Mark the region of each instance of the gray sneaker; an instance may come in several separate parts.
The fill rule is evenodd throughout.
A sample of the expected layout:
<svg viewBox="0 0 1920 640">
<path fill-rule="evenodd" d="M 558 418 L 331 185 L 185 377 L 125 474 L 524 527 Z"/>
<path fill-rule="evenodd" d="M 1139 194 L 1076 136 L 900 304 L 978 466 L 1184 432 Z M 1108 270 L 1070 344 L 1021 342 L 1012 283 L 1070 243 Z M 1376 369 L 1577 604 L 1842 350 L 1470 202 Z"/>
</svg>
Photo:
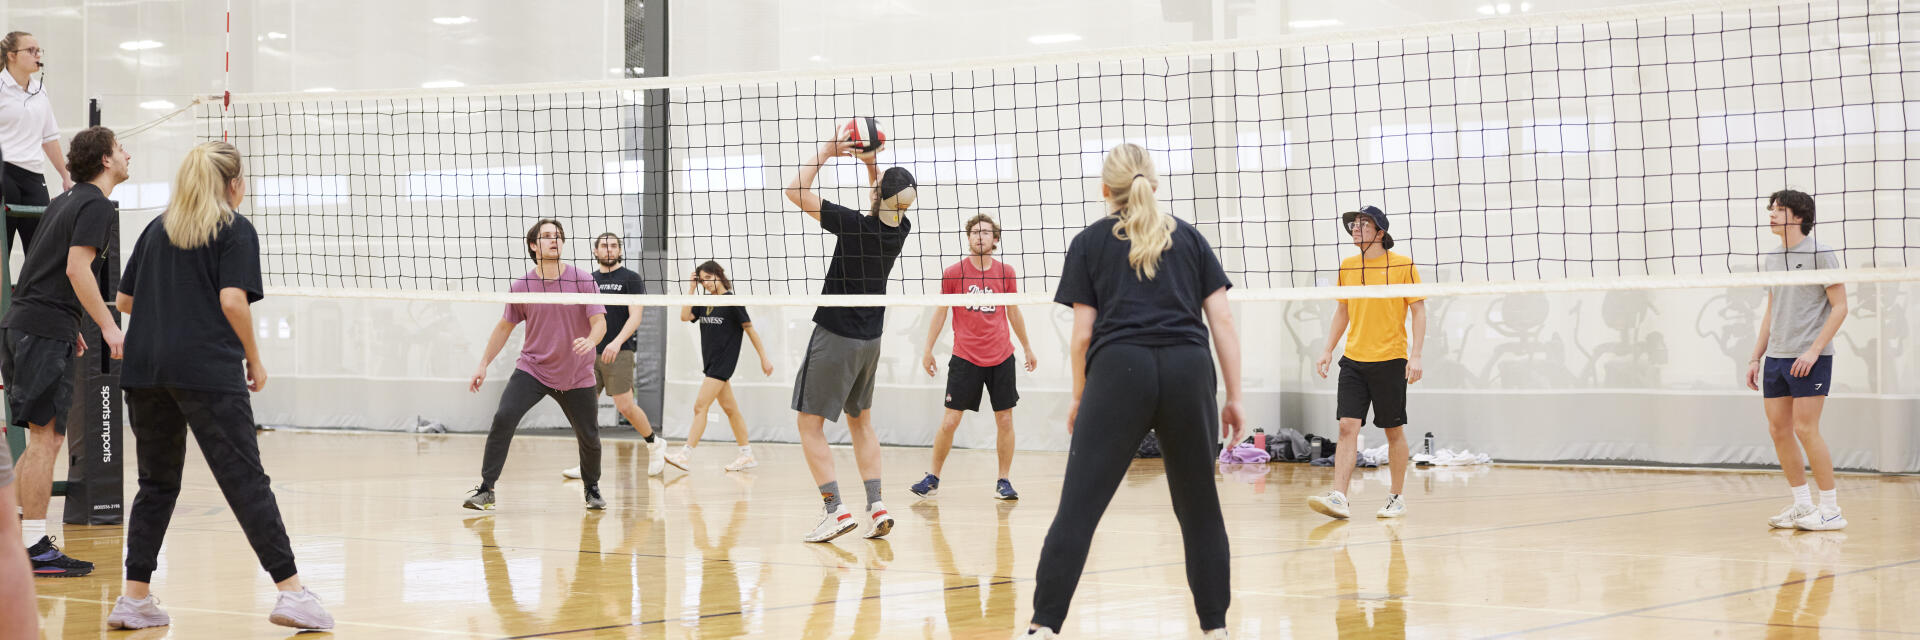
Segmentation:
<svg viewBox="0 0 1920 640">
<path fill-rule="evenodd" d="M 332 629 L 335 621 L 321 606 L 317 596 L 304 587 L 299 591 L 280 591 L 276 605 L 269 618 L 272 623 L 287 627 L 301 629 Z"/>
<path fill-rule="evenodd" d="M 472 491 L 472 493 L 464 502 L 463 507 L 475 510 L 493 510 L 495 505 L 495 492 L 490 489 L 484 490 L 477 488 Z"/>
<path fill-rule="evenodd" d="M 596 485 L 587 485 L 584 490 L 585 503 L 587 508 L 591 510 L 604 510 L 608 504 L 602 497 Z"/>
<path fill-rule="evenodd" d="M 113 609 L 106 621 L 110 629 L 139 629 L 170 625 L 170 617 L 158 605 L 158 600 L 150 595 L 146 599 L 135 601 L 123 595 L 118 597 Z"/>
</svg>

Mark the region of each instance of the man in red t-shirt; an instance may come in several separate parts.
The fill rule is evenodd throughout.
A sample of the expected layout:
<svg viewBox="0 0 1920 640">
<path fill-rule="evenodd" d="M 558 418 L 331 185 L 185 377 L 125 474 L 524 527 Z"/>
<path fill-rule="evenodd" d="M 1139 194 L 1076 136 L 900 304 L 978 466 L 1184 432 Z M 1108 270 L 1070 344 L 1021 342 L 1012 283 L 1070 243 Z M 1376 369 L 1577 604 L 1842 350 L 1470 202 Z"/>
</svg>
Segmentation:
<svg viewBox="0 0 1920 640">
<path fill-rule="evenodd" d="M 923 499 L 937 495 L 942 468 L 951 448 L 963 411 L 978 411 L 984 390 L 990 394 L 996 422 L 999 474 L 995 492 L 997 499 L 1012 500 L 1019 498 L 1008 479 L 1015 443 L 1011 412 L 1017 402 L 1016 371 L 1009 331 L 1018 338 L 1025 353 L 1025 369 L 1034 372 L 1036 363 L 1018 307 L 941 307 L 935 313 L 927 338 L 923 364 L 930 377 L 938 374 L 933 349 L 945 325 L 948 309 L 952 310 L 954 326 L 953 352 L 949 365 L 944 417 L 934 443 L 931 471 L 909 490 Z M 970 256 L 946 268 L 942 277 L 942 294 L 1016 293 L 1018 280 L 1012 268 L 991 257 L 1000 240 L 1001 228 L 989 215 L 977 214 L 965 226 Z"/>
</svg>

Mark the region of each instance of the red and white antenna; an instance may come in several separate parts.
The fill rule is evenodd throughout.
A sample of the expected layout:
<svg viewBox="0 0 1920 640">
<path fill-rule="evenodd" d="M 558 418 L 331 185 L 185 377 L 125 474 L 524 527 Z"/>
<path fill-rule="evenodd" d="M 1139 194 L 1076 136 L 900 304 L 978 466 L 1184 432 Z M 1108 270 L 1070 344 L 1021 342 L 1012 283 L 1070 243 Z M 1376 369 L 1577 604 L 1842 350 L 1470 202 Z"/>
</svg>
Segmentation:
<svg viewBox="0 0 1920 640">
<path fill-rule="evenodd" d="M 232 0 L 227 0 L 225 18 L 225 45 L 223 83 L 223 124 L 222 141 L 228 141 L 228 134 L 226 124 L 230 117 L 231 101 L 231 14 Z"/>
</svg>

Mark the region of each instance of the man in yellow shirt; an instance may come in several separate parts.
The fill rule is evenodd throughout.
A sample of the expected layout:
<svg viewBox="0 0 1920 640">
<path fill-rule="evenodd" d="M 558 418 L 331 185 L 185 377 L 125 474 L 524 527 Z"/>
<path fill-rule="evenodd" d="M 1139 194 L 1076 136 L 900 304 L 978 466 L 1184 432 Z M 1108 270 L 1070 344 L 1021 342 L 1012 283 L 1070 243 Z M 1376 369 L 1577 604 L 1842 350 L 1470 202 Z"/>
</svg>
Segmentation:
<svg viewBox="0 0 1920 640">
<path fill-rule="evenodd" d="M 1391 475 L 1391 489 L 1387 504 L 1375 514 L 1380 518 L 1397 518 L 1405 513 L 1402 491 L 1411 453 L 1405 434 L 1407 386 L 1422 378 L 1421 354 L 1426 328 L 1424 297 L 1340 299 L 1323 353 L 1315 365 L 1319 376 L 1326 378 L 1335 346 L 1348 334 L 1344 355 L 1339 361 L 1338 394 L 1339 439 L 1333 488 L 1327 493 L 1309 498 L 1307 503 L 1315 511 L 1334 518 L 1349 518 L 1350 508 L 1346 494 L 1356 462 L 1359 433 L 1371 405 L 1375 424 L 1387 434 Z M 1343 260 L 1339 274 L 1339 286 L 1406 284 L 1421 282 L 1412 259 L 1388 250 L 1394 246 L 1385 212 L 1374 206 L 1365 206 L 1342 215 L 1342 223 L 1362 255 Z"/>
</svg>

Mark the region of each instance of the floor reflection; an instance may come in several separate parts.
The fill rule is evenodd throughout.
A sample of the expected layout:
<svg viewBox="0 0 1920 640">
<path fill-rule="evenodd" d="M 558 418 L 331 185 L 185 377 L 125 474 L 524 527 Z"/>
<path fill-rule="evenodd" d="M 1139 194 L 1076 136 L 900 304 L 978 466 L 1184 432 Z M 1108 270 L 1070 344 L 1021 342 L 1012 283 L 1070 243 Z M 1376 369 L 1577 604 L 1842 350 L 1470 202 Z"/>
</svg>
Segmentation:
<svg viewBox="0 0 1920 640">
<path fill-rule="evenodd" d="M 1794 556 L 1794 562 L 1776 594 L 1773 610 L 1769 617 L 1766 638 L 1776 640 L 1820 638 L 1821 623 L 1828 613 L 1835 584 L 1834 572 L 1846 534 L 1842 532 L 1796 532 L 1781 531 L 1774 533 Z"/>
</svg>

